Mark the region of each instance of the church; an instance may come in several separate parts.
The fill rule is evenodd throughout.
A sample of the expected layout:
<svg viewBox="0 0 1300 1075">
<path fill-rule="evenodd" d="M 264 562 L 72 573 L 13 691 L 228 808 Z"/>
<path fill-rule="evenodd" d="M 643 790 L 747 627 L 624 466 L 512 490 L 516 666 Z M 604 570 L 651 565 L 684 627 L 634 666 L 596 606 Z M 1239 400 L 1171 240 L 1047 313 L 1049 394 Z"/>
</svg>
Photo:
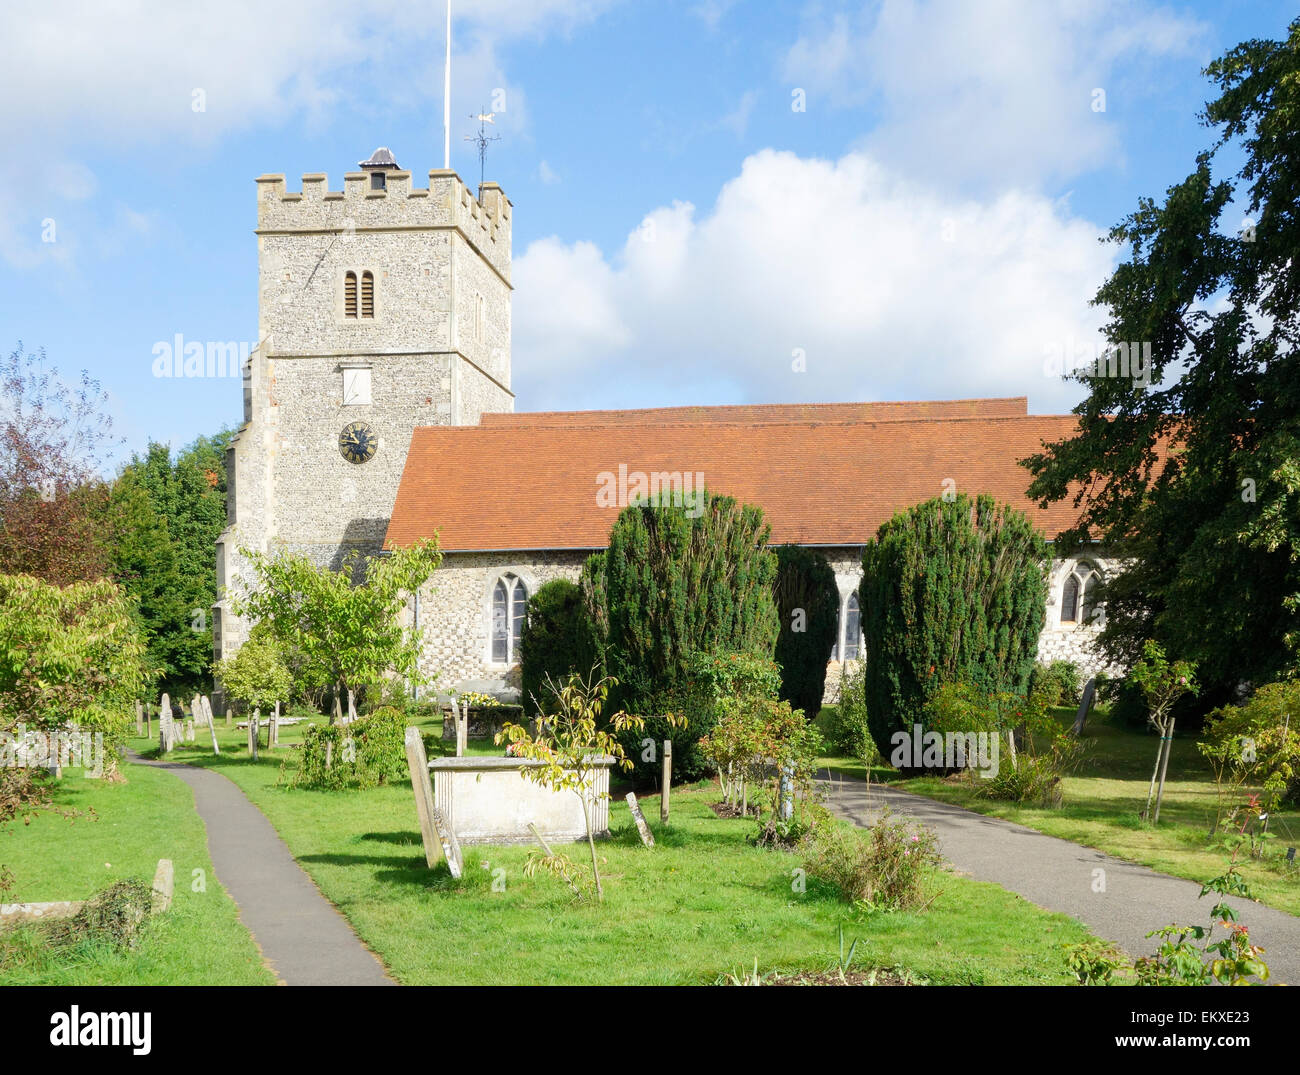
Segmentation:
<svg viewBox="0 0 1300 1075">
<path fill-rule="evenodd" d="M 1050 541 L 1074 521 L 1068 502 L 1040 509 L 1023 495 L 1030 476 L 1017 462 L 1074 429 L 1074 416 L 1029 415 L 1026 397 L 969 400 L 671 407 L 638 410 L 516 412 L 511 383 L 511 203 L 497 183 L 483 183 L 474 195 L 452 170 L 431 170 L 423 188 L 381 147 L 331 192 L 326 174 L 304 174 L 300 190 L 288 190 L 283 174 L 257 178 L 258 342 L 243 370 L 243 419 L 227 457 L 228 521 L 216 547 L 218 600 L 213 610 L 215 658 L 232 655 L 250 627 L 232 613 L 227 588 L 252 581 L 240 548 L 294 551 L 337 568 L 351 548 L 372 554 L 437 535 L 443 563 L 406 612 L 425 637 L 421 670 L 437 676 L 434 690 L 473 689 L 508 698 L 518 694 L 518 638 L 527 598 L 551 578 L 577 579 L 585 558 L 605 546 L 616 514 L 637 491 L 652 489 L 688 493 L 703 486 L 765 509 L 773 544 L 801 544 L 824 554 L 836 572 L 841 609 L 826 691 L 833 696 L 839 673 L 862 652 L 857 592 L 862 546 L 892 514 L 945 492 L 987 493 L 1026 512 Z M 1073 660 L 1089 675 L 1104 667 L 1092 644 L 1105 610 L 1093 607 L 1093 589 L 1118 563 L 1098 550 L 1052 562 L 1040 657 Z"/>
</svg>

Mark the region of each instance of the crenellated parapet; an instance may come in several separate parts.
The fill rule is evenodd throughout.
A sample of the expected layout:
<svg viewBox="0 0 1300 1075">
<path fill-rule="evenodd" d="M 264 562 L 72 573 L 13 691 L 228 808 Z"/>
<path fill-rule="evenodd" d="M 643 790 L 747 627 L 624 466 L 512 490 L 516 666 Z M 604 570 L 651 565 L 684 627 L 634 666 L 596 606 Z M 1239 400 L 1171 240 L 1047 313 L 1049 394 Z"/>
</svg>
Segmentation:
<svg viewBox="0 0 1300 1075">
<path fill-rule="evenodd" d="M 485 183 L 476 198 L 453 170 L 430 170 L 428 187 L 413 187 L 410 171 L 387 170 L 384 187 L 374 190 L 368 172 L 346 172 L 342 191 L 329 191 L 326 173 L 303 174 L 300 191 L 287 191 L 284 174 L 258 177 L 258 234 L 354 233 L 456 228 L 508 282 L 510 276 L 511 254 L 511 203 L 496 183 Z"/>
</svg>

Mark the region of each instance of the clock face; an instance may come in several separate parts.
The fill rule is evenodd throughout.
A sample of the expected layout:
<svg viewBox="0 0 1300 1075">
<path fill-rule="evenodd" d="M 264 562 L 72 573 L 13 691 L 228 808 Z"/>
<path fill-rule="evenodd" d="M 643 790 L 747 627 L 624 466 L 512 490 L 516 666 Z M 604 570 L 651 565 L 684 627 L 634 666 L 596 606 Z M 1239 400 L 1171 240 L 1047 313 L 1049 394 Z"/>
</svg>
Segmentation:
<svg viewBox="0 0 1300 1075">
<path fill-rule="evenodd" d="M 373 457 L 377 448 L 378 438 L 370 426 L 364 422 L 354 422 L 343 429 L 339 438 L 340 450 L 345 459 L 354 464 L 364 464 Z"/>
</svg>

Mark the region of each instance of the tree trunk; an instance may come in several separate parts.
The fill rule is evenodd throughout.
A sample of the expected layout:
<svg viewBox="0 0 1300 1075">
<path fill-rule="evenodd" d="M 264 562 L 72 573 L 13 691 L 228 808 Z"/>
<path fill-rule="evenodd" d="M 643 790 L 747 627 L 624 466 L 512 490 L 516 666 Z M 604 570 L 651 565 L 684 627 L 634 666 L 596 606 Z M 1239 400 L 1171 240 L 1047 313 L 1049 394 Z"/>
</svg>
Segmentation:
<svg viewBox="0 0 1300 1075">
<path fill-rule="evenodd" d="M 1163 742 L 1164 748 L 1159 779 L 1159 784 L 1156 796 L 1153 823 L 1158 823 L 1169 758 L 1172 746 L 1172 739 L 1175 721 L 1170 717 L 1168 732 Z"/>
<path fill-rule="evenodd" d="M 340 722 L 342 717 L 342 707 L 341 702 L 343 687 L 343 683 L 340 681 L 335 692 L 333 714 L 331 720 L 331 724 L 336 724 Z"/>
<path fill-rule="evenodd" d="M 1163 719 L 1155 723 L 1162 737 L 1158 743 L 1157 754 L 1150 783 L 1146 804 L 1140 815 L 1142 819 L 1146 819 L 1150 812 L 1152 800 L 1154 796 L 1155 786 L 1164 749 L 1164 742 Z"/>
<path fill-rule="evenodd" d="M 603 889 L 600 878 L 597 857 L 591 825 L 590 808 L 585 792 L 580 790 L 579 794 L 584 813 L 584 819 L 592 861 L 593 873 L 598 901 L 603 901 Z"/>
</svg>

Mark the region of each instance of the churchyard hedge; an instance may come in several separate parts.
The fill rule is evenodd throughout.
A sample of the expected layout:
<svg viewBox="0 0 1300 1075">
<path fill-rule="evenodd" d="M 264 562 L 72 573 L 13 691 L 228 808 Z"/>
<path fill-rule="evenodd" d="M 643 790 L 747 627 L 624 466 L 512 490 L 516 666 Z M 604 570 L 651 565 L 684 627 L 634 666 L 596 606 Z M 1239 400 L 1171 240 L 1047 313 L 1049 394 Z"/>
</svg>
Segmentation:
<svg viewBox="0 0 1300 1075">
<path fill-rule="evenodd" d="M 985 495 L 934 498 L 897 515 L 882 525 L 864 549 L 861 601 L 866 652 L 865 694 L 871 733 L 881 753 L 888 757 L 893 733 L 924 722 L 926 701 L 942 684 L 964 682 L 988 695 L 1007 693 L 1025 695 L 1035 659 L 1045 609 L 1047 549 L 1044 540 L 1024 514 Z"/>
</svg>

